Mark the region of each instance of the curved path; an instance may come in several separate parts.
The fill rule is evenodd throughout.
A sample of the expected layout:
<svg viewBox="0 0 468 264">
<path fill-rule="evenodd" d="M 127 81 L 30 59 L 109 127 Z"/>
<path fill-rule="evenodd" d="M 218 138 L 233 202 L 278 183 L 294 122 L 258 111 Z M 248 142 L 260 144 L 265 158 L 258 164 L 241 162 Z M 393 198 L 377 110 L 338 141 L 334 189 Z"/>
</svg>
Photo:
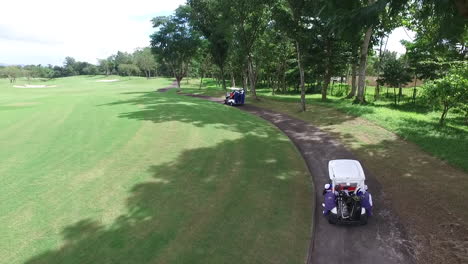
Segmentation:
<svg viewBox="0 0 468 264">
<path fill-rule="evenodd" d="M 385 198 L 385 194 L 382 188 L 369 171 L 364 168 L 369 186 L 373 194 L 375 207 L 374 215 L 366 226 L 340 226 L 330 225 L 322 215 L 322 193 L 324 184 L 328 182 L 328 161 L 334 159 L 357 159 L 354 155 L 343 147 L 340 143 L 313 125 L 284 114 L 260 108 L 250 105 L 246 105 L 237 108 L 260 117 L 272 123 L 287 135 L 296 146 L 302 155 L 311 173 L 316 191 L 315 208 L 315 217 L 310 248 L 308 254 L 307 263 L 322 264 L 320 263 L 346 264 L 362 263 L 378 264 L 413 263 L 410 246 L 405 237 L 403 228 L 392 212 L 391 205 Z M 220 103 L 224 103 L 224 99 L 198 95 L 182 94 Z"/>
</svg>

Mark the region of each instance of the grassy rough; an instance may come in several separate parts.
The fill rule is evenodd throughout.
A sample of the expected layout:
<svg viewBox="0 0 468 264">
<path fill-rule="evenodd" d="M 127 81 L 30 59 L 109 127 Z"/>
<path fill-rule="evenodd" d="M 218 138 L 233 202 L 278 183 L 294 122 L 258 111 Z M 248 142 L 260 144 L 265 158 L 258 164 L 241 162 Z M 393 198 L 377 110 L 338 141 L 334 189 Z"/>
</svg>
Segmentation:
<svg viewBox="0 0 468 264">
<path fill-rule="evenodd" d="M 466 162 L 468 145 L 468 127 L 464 122 L 463 117 L 453 113 L 448 117 L 446 127 L 440 127 L 438 123 L 440 116 L 440 112 L 422 107 L 416 107 L 411 103 L 404 103 L 398 106 L 394 106 L 390 101 L 380 101 L 365 105 L 354 105 L 348 100 L 330 96 L 328 102 L 321 102 L 318 95 L 309 95 L 306 100 L 311 104 L 309 111 L 314 112 L 314 105 L 336 108 L 347 114 L 364 118 L 373 122 L 393 132 L 402 138 L 415 143 L 424 150 L 443 160 L 468 172 L 468 163 Z M 267 98 L 284 102 L 293 102 L 298 101 L 298 96 L 294 95 L 279 95 L 273 96 L 268 92 L 260 90 L 260 94 Z"/>
<path fill-rule="evenodd" d="M 2 230 L 0 241 L 0 263 L 56 264 L 68 263 L 302 263 L 306 254 L 310 236 L 312 187 L 305 165 L 299 154 L 287 137 L 263 120 L 231 108 L 197 99 L 177 95 L 174 90 L 164 93 L 153 92 L 172 82 L 166 79 L 125 78 L 96 76 L 66 78 L 50 81 L 33 80 L 31 84 L 57 85 L 57 88 L 21 89 L 14 88 L 5 80 L 0 80 L 0 172 L 2 183 L 0 187 L 0 223 Z M 97 83 L 101 79 L 121 79 L 112 83 Z"/>
<path fill-rule="evenodd" d="M 348 100 L 333 96 L 329 96 L 328 102 L 322 102 L 320 94 L 307 95 L 307 102 L 309 106 L 309 112 L 319 114 L 321 107 L 330 107 L 337 109 L 346 114 L 366 119 L 396 134 L 402 138 L 411 142 L 415 143 L 425 151 L 463 170 L 468 171 L 467 153 L 468 145 L 468 127 L 463 116 L 452 111 L 448 116 L 445 127 L 440 127 L 438 123 L 441 113 L 432 109 L 416 105 L 414 106 L 411 99 L 413 89 L 410 88 L 404 89 L 404 96 L 399 106 L 393 106 L 393 97 L 385 98 L 387 88 L 382 88 L 381 100 L 365 105 L 358 105 L 352 104 L 352 100 Z M 257 92 L 261 97 L 283 103 L 290 106 L 283 109 L 295 111 L 299 109 L 299 95 L 295 94 L 282 94 L 272 95 L 271 90 L 265 89 L 259 89 Z M 193 80 L 187 88 L 187 90 L 195 93 L 202 93 L 214 96 L 220 96 L 224 93 L 221 88 L 217 87 L 213 81 L 208 81 L 203 89 L 199 90 L 197 86 L 197 81 Z M 367 98 L 373 101 L 374 87 L 368 87 L 367 92 Z M 340 88 L 335 88 L 334 94 Z M 388 89 L 391 94 L 393 89 Z"/>
</svg>

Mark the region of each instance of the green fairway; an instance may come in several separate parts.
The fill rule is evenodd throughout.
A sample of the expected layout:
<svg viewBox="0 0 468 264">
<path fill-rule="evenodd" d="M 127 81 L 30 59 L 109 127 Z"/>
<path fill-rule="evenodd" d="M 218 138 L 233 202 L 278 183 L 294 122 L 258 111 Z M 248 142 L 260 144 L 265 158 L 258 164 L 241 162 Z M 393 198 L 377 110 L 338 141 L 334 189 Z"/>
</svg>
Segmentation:
<svg viewBox="0 0 468 264">
<path fill-rule="evenodd" d="M 4 79 L 0 79 L 0 201 L 0 263 L 56 264 L 69 263 L 276 263 L 303 263 L 309 243 L 313 201 L 312 184 L 303 160 L 288 138 L 265 121 L 233 108 L 193 98 L 177 95 L 173 89 L 167 93 L 155 93 L 156 89 L 166 87 L 172 80 L 97 76 L 93 77 L 70 77 L 47 82 L 38 80 L 27 83 L 37 85 L 57 86 L 52 88 L 15 88 Z M 27 81 L 19 80 L 15 85 L 24 85 Z M 114 79 L 118 82 L 96 82 Z"/>
</svg>

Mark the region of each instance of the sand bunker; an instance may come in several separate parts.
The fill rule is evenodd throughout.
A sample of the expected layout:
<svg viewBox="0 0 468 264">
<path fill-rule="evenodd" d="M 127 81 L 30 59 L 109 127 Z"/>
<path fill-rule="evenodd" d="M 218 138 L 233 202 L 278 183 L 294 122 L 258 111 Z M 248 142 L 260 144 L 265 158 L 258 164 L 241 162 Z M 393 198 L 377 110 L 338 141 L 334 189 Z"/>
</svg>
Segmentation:
<svg viewBox="0 0 468 264">
<path fill-rule="evenodd" d="M 13 87 L 18 88 L 53 88 L 58 86 L 55 85 L 50 85 L 52 86 L 44 85 L 24 85 L 22 86 L 16 85 Z"/>
<path fill-rule="evenodd" d="M 95 82 L 117 82 L 120 80 L 114 79 L 112 80 L 99 80 Z"/>
</svg>

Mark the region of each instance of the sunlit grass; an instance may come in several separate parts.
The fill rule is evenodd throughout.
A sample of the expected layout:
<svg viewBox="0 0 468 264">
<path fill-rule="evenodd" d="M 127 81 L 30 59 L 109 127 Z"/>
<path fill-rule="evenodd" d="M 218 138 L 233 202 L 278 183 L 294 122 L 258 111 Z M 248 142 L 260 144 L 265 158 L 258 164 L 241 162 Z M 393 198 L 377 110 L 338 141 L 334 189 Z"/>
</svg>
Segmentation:
<svg viewBox="0 0 468 264">
<path fill-rule="evenodd" d="M 152 79 L 111 76 L 82 76 L 49 80 L 20 80 L 14 85 L 43 83 L 57 87 L 22 89 L 13 87 L 6 79 L 0 79 L 0 178 L 0 227 L 0 263 L 45 263 L 49 264 L 80 263 L 303 263 L 310 239 L 312 184 L 303 160 L 288 138 L 264 120 L 231 108 L 194 98 L 177 95 L 175 89 L 163 94 L 155 91 L 172 83 L 172 79 Z M 105 83 L 95 81 L 113 79 L 120 81 Z"/>
</svg>

